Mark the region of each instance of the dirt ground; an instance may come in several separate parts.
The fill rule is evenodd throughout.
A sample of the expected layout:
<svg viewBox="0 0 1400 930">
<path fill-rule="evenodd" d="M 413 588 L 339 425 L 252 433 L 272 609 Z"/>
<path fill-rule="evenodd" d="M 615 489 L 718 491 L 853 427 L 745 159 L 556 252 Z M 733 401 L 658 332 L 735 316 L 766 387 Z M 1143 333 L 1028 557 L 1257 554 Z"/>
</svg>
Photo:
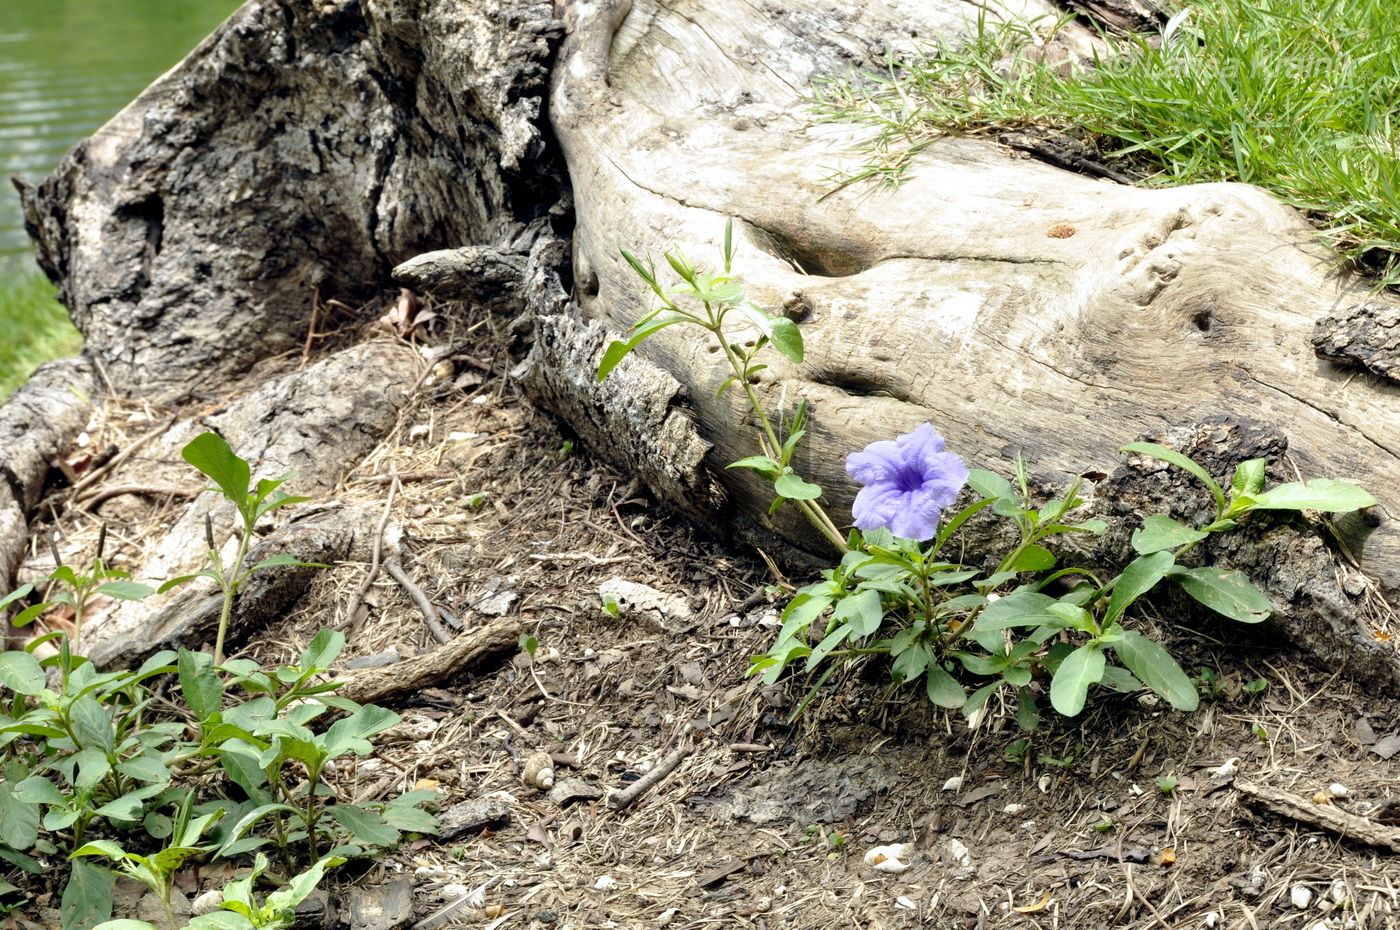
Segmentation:
<svg viewBox="0 0 1400 930">
<path fill-rule="evenodd" d="M 1102 927 L 1375 928 L 1400 926 L 1400 870 L 1389 854 L 1252 807 L 1225 772 L 1308 799 L 1336 784 L 1333 807 L 1369 817 L 1400 796 L 1397 704 L 1268 645 L 1175 628 L 1158 618 L 1188 668 L 1215 672 L 1200 713 L 1185 716 L 1144 697 L 1099 696 L 1074 727 L 1048 719 L 1029 740 L 1006 713 L 992 712 L 976 727 L 889 687 L 881 666 L 853 669 L 829 685 L 796 723 L 788 719 L 806 689 L 801 680 L 766 688 L 745 676 L 747 657 L 767 647 L 783 592 L 810 579 L 781 577 L 762 552 L 733 548 L 650 502 L 635 483 L 575 445 L 505 377 L 509 355 L 486 343 L 454 359 L 454 378 L 425 388 L 376 451 L 345 477 L 338 498 L 383 508 L 392 472 L 403 479 L 390 516 L 404 527 L 404 566 L 432 600 L 470 628 L 495 615 L 516 616 L 538 646 L 395 703 L 405 722 L 381 739 L 378 755 L 340 773 L 341 788 L 360 801 L 423 785 L 441 789 L 444 809 L 464 801 L 497 802 L 509 816 L 447 842 L 417 840 L 357 879 L 367 885 L 411 875 L 419 927 L 564 928 Z M 319 627 L 338 622 L 368 566 L 344 563 L 319 575 L 307 600 L 281 625 L 244 644 L 245 653 L 266 660 L 292 658 Z M 366 596 L 367 617 L 342 660 L 428 650 L 434 643 L 410 597 L 382 572 Z M 645 584 L 674 597 L 668 611 L 604 610 L 599 587 L 613 579 Z M 675 770 L 627 810 L 610 810 L 605 793 L 635 781 L 664 758 L 689 749 Z M 147 538 L 175 511 L 152 501 L 137 515 L 127 502 L 127 537 Z M 888 843 L 908 843 L 907 871 L 884 873 L 865 863 L 867 850 Z M 523 766 L 537 752 L 552 753 L 556 794 L 525 784 Z M 1251 694 L 1242 685 L 1262 677 L 1268 688 Z"/>
</svg>

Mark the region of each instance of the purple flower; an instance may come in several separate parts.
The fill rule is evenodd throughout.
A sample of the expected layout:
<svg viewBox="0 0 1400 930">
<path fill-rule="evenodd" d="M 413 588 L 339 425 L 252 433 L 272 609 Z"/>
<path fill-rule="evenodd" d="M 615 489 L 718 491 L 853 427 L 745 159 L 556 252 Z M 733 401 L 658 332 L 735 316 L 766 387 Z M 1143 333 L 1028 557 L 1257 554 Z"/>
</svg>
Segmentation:
<svg viewBox="0 0 1400 930">
<path fill-rule="evenodd" d="M 862 530 L 886 528 L 897 537 L 919 541 L 935 538 L 942 510 L 952 504 L 968 478 L 969 470 L 962 458 L 953 453 L 944 452 L 944 440 L 929 422 L 892 441 L 878 441 L 847 457 L 846 470 L 852 478 L 863 485 L 854 502 L 852 510 L 855 526 Z"/>
</svg>

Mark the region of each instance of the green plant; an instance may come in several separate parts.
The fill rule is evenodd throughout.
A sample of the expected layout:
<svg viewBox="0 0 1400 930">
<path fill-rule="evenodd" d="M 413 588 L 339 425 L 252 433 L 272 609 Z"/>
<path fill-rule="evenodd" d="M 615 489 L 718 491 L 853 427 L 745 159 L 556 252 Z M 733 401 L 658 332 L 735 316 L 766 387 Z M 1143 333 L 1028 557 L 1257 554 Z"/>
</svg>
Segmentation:
<svg viewBox="0 0 1400 930">
<path fill-rule="evenodd" d="M 267 858 L 259 853 L 249 874 L 228 884 L 223 892 L 223 899 L 219 910 L 191 918 L 184 930 L 287 930 L 295 924 L 295 907 L 309 896 L 320 883 L 326 871 L 345 862 L 342 857 L 326 856 L 301 873 L 293 877 L 284 887 L 272 892 L 259 902 L 253 893 L 254 883 L 268 870 Z M 139 920 L 123 919 L 101 923 L 93 930 L 159 930 L 151 924 Z"/>
<path fill-rule="evenodd" d="M 45 578 L 50 584 L 49 598 L 22 609 L 11 621 L 13 626 L 22 627 L 56 607 L 64 607 L 72 611 L 74 631 L 72 641 L 75 648 L 80 647 L 84 619 L 91 604 L 98 598 L 107 597 L 122 600 L 140 600 L 153 594 L 153 589 L 146 585 L 131 581 L 129 572 L 111 567 L 104 559 L 106 528 L 105 524 L 100 528 L 94 556 L 83 569 L 76 569 L 64 563 L 57 547 L 53 547 L 54 568 Z M 11 605 L 30 595 L 33 590 L 32 584 L 26 584 L 0 599 L 0 615 Z"/>
<path fill-rule="evenodd" d="M 600 361 L 596 377 L 602 382 L 628 354 L 661 331 L 678 324 L 692 325 L 708 333 L 720 349 L 731 372 L 717 391 L 721 396 L 737 385 L 742 389 L 761 429 L 758 441 L 762 454 L 735 461 L 727 467 L 748 469 L 773 483 L 775 498 L 771 513 L 790 500 L 840 552 L 847 548 L 843 534 L 816 503 L 822 489 L 799 476 L 792 465 L 792 457 L 805 432 L 805 404 L 799 405 L 790 422 L 774 424 L 753 385 L 759 374 L 769 366 L 755 360 L 770 345 L 791 362 L 801 362 L 804 354 L 803 340 L 796 324 L 784 316 L 772 314 L 749 300 L 732 272 L 734 252 L 732 221 L 725 225 L 722 273 L 712 274 L 699 271 L 679 252 L 667 252 L 665 259 L 682 283 L 668 289 L 658 279 L 655 266 L 624 250 L 622 255 L 661 303 L 637 321 L 628 339 L 610 342 Z M 756 334 L 751 340 L 737 337 L 734 333 L 736 321 Z"/>
<path fill-rule="evenodd" d="M 1257 458 L 1239 463 L 1226 489 L 1199 464 L 1178 451 L 1150 442 L 1130 442 L 1121 451 L 1156 459 L 1189 473 L 1209 491 L 1215 511 L 1197 527 L 1163 514 L 1148 515 L 1130 539 L 1136 555 L 1119 573 L 1060 563 L 1053 546 L 1067 534 L 1103 534 L 1105 522 L 1083 515 L 1078 478 L 1060 495 L 1044 502 L 1032 493 L 1025 463 L 1017 459 L 1014 480 L 964 465 L 929 425 L 848 456 L 847 471 L 864 486 L 852 507 L 857 528 L 844 538 L 818 502 L 823 490 L 797 475 L 790 462 L 805 431 L 808 407 L 800 402 L 782 440 L 756 392 L 759 352 L 770 344 L 792 361 L 802 360 L 802 340 L 794 324 L 750 304 L 732 273 L 732 225 L 725 226 L 722 274 L 700 272 L 678 253 L 665 256 L 683 284 L 668 291 L 652 266 L 625 252 L 626 260 L 663 304 L 637 322 L 630 337 L 610 343 L 598 367 L 601 380 L 648 337 L 671 325 L 693 324 L 719 344 L 731 372 L 720 391 L 740 383 L 760 427 L 760 454 L 732 463 L 772 483 L 775 508 L 792 500 L 826 538 L 840 544 L 842 559 L 788 601 L 774 646 L 753 660 L 750 671 L 770 684 L 798 663 L 814 682 L 793 716 L 802 711 L 839 662 L 886 656 L 896 685 L 920 682 L 930 702 L 977 717 L 998 694 L 1014 693 L 1018 724 L 1027 731 L 1039 724 L 1038 695 L 1047 690 L 1051 706 L 1063 716 L 1078 716 L 1095 685 L 1126 693 L 1148 688 L 1182 711 L 1197 708 L 1198 689 L 1167 650 L 1128 623 L 1134 605 L 1166 580 L 1215 613 L 1242 623 L 1256 623 L 1270 615 L 1270 601 L 1242 572 L 1210 564 L 1195 552 L 1204 542 L 1268 511 L 1344 512 L 1371 506 L 1376 500 L 1351 482 L 1322 479 L 1266 487 L 1266 461 Z M 961 534 L 987 516 L 1010 522 L 1016 538 L 993 563 L 968 565 L 960 554 L 969 547 Z M 758 335 L 747 343 L 737 341 L 728 324 L 735 310 Z M 955 501 L 964 483 L 975 493 L 973 501 L 940 523 L 940 512 Z M 677 298 L 700 303 L 701 311 L 685 310 Z"/>
<path fill-rule="evenodd" d="M 127 851 L 115 840 L 97 840 L 86 843 L 70 854 L 70 860 L 87 856 L 103 857 L 117 864 L 123 873 L 144 885 L 158 896 L 172 922 L 175 916 L 171 906 L 171 896 L 175 872 L 191 857 L 211 851 L 213 846 L 199 845 L 200 838 L 225 813 L 221 807 L 197 817 L 191 817 L 193 795 L 188 795 L 180 805 L 167 845 L 149 856 Z"/>
<path fill-rule="evenodd" d="M 276 509 L 307 501 L 307 497 L 292 496 L 278 489 L 293 475 L 289 472 L 277 478 L 263 478 L 253 485 L 250 464 L 235 454 L 226 441 L 213 432 L 206 432 L 192 439 L 182 450 L 182 455 L 188 463 L 214 482 L 213 488 L 232 504 L 241 524 L 235 556 L 226 563 L 215 540 L 210 517 L 206 514 L 205 527 L 210 567 L 198 573 L 169 579 L 158 589 L 162 593 L 199 577 L 209 578 L 220 588 L 223 598 L 213 655 L 215 665 L 222 665 L 228 624 L 238 593 L 252 574 L 269 568 L 308 565 L 284 554 L 275 555 L 250 566 L 244 564 L 259 520 Z"/>
<path fill-rule="evenodd" d="M 1169 795 L 1177 789 L 1179 782 L 1174 776 L 1164 775 L 1155 779 L 1155 784 L 1158 790 L 1163 794 Z"/>
<path fill-rule="evenodd" d="M 1400 61 L 1394 53 L 1394 7 L 1388 0 L 1200 0 L 1181 7 L 1159 36 L 1099 37 L 1106 49 L 1089 67 L 1065 63 L 1044 51 L 1069 18 L 995 21 L 984 13 L 973 35 L 888 64 L 884 75 L 854 75 L 822 85 L 811 102 L 820 118 L 861 124 L 872 131 L 855 153 L 861 165 L 841 178 L 843 184 L 868 178 L 897 184 L 917 152 L 946 134 L 987 132 L 1018 127 L 1050 128 L 1085 135 L 1098 144 L 1106 162 L 1140 166 L 1148 185 L 1238 181 L 1264 186 L 1287 202 L 1319 217 L 1326 235 L 1345 258 L 1380 273 L 1386 285 L 1400 281 L 1400 124 L 1393 116 Z"/>
</svg>

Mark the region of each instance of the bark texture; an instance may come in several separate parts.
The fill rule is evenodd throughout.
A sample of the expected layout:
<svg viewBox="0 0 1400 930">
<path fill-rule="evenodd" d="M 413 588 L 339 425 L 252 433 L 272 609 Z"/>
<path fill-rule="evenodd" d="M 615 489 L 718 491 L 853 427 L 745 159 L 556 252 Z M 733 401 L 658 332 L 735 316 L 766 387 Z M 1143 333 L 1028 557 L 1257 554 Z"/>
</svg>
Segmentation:
<svg viewBox="0 0 1400 930">
<path fill-rule="evenodd" d="M 0 409 L 0 590 L 7 593 L 26 548 L 28 518 L 45 490 L 45 480 L 55 459 L 69 451 L 88 418 L 95 385 L 91 366 L 80 360 L 65 360 L 44 365 Z"/>
<path fill-rule="evenodd" d="M 314 291 L 328 297 L 364 294 L 386 284 L 392 266 L 435 245 L 506 242 L 558 201 L 559 179 L 551 176 L 540 119 L 552 42 L 558 31 L 548 0 L 488 0 L 463 4 L 444 0 L 251 0 L 185 60 L 68 156 L 42 185 L 24 191 L 27 221 L 41 262 L 118 390 L 168 400 L 215 391 L 265 357 L 298 347 L 307 330 Z"/>
<path fill-rule="evenodd" d="M 990 468 L 1022 452 L 1037 470 L 1058 478 L 1115 468 L 1125 442 L 1228 415 L 1248 417 L 1281 430 L 1300 475 L 1353 477 L 1382 499 L 1373 526 L 1353 541 L 1356 560 L 1393 593 L 1400 576 L 1400 386 L 1358 378 L 1313 354 L 1314 321 L 1367 297 L 1367 284 L 1340 277 L 1303 218 L 1254 187 L 1220 184 L 1148 191 L 1069 174 L 978 141 L 949 139 L 925 149 L 899 189 L 854 186 L 834 191 L 826 176 L 855 138 L 843 127 L 814 124 L 801 99 L 812 78 L 878 60 L 912 42 L 967 27 L 978 9 L 957 3 L 878 2 L 840 10 L 814 0 L 757 8 L 737 0 L 695 7 L 639 2 L 570 5 L 570 32 L 555 73 L 551 112 L 572 180 L 578 219 L 574 248 L 578 321 L 560 316 L 553 339 L 578 351 L 552 351 L 550 379 L 585 384 L 599 327 L 618 334 L 651 306 L 648 292 L 619 256 L 620 247 L 655 255 L 677 246 L 694 260 L 717 262 L 725 220 L 733 218 L 740 244 L 737 267 L 751 296 L 800 320 L 809 354 L 800 367 L 774 359 L 756 386 L 772 411 L 807 398 L 815 411 L 800 464 L 843 516 L 855 489 L 842 472 L 845 453 L 931 419 L 966 458 Z M 634 366 L 664 368 L 683 388 L 697 438 L 712 445 L 712 467 L 753 453 L 755 433 L 737 393 L 715 396 L 727 372 L 694 332 L 674 326 L 647 343 Z M 741 473 L 715 471 L 739 512 L 762 513 L 767 488 Z M 808 527 L 790 513 L 771 528 L 794 541 L 811 545 Z M 618 410 L 636 390 L 609 380 L 605 403 Z"/>
</svg>

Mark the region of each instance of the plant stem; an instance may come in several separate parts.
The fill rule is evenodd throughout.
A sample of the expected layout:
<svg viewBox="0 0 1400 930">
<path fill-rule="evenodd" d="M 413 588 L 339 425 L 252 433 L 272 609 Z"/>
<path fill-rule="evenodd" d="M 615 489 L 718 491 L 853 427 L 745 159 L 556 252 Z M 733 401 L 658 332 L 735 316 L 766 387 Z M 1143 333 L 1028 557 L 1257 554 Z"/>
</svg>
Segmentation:
<svg viewBox="0 0 1400 930">
<path fill-rule="evenodd" d="M 748 381 L 744 367 L 725 338 L 718 318 L 711 330 L 720 344 L 737 382 L 742 385 L 750 405 L 760 422 L 768 448 L 764 449 L 765 453 L 776 460 L 779 455 L 782 445 L 752 384 Z M 793 500 L 794 503 L 820 533 L 842 553 L 849 551 L 842 534 L 824 510 L 813 501 Z"/>
<path fill-rule="evenodd" d="M 228 626 L 234 601 L 243 578 L 243 565 L 252 534 L 252 527 L 245 526 L 235 558 L 229 569 L 230 574 L 223 584 L 223 599 L 214 652 L 213 665 L 218 666 L 222 664 L 224 656 L 224 645 Z"/>
</svg>

